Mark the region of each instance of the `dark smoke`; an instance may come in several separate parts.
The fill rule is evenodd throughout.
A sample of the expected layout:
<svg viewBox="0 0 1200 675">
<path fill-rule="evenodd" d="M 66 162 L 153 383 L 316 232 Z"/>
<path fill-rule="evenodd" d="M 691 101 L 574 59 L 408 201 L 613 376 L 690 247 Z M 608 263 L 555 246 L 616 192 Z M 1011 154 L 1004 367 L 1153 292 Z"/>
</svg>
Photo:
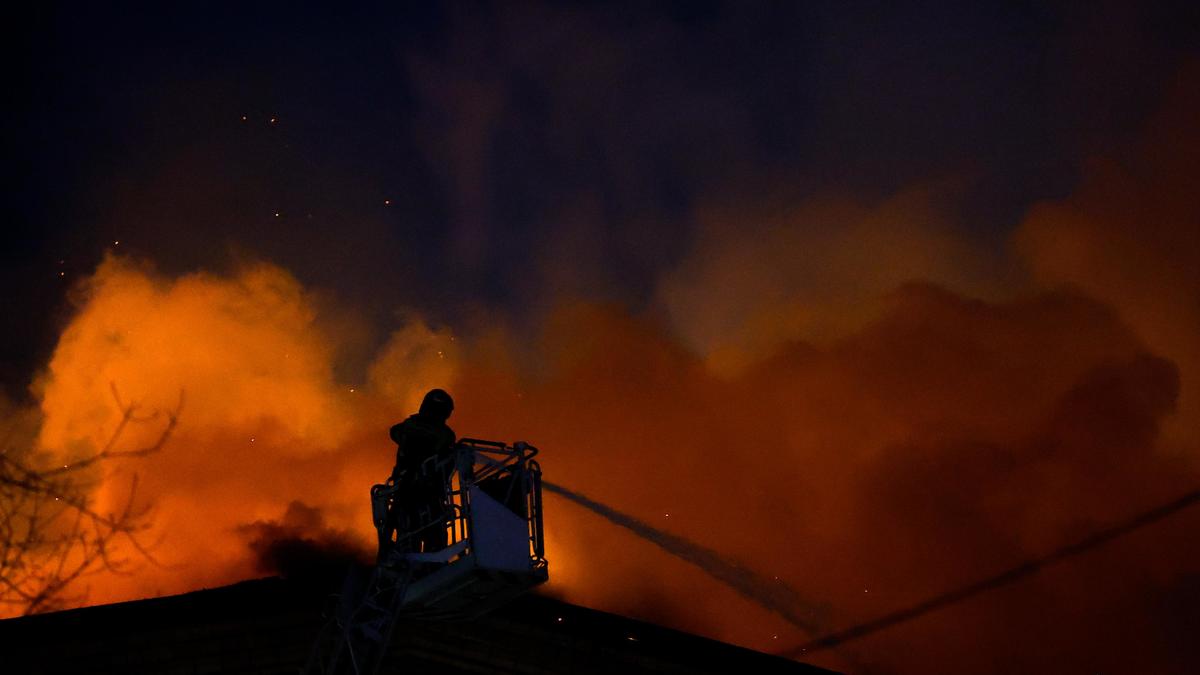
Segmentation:
<svg viewBox="0 0 1200 675">
<path fill-rule="evenodd" d="M 248 545 L 255 557 L 257 571 L 293 579 L 319 581 L 340 579 L 349 566 L 368 563 L 369 557 L 366 545 L 351 532 L 327 527 L 320 509 L 309 506 L 299 501 L 292 501 L 280 520 L 258 521 L 238 527 L 239 532 L 249 539 Z"/>
<path fill-rule="evenodd" d="M 619 511 L 559 485 L 543 481 L 544 488 L 590 510 L 617 525 L 656 545 L 671 555 L 696 566 L 756 604 L 780 615 L 790 623 L 810 634 L 818 634 L 827 620 L 828 607 L 805 599 L 799 592 L 780 580 L 765 578 L 712 549 L 654 527 L 637 518 Z"/>
</svg>

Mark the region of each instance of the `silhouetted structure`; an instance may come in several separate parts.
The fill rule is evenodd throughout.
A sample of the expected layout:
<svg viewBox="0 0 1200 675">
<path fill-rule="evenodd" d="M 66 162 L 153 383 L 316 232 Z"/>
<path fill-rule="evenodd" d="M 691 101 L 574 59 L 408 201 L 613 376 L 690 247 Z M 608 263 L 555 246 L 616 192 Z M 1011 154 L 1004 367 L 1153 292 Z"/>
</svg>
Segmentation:
<svg viewBox="0 0 1200 675">
<path fill-rule="evenodd" d="M 0 670 L 16 675 L 119 673 L 126 675 L 223 673 L 233 675 L 295 675 L 304 664 L 323 620 L 321 611 L 331 585 L 270 578 L 179 595 L 0 621 Z M 780 673 L 816 675 L 830 671 L 529 593 L 484 616 L 454 622 L 401 618 L 387 649 L 381 673 L 464 673 L 562 674 L 637 673 Z"/>
</svg>

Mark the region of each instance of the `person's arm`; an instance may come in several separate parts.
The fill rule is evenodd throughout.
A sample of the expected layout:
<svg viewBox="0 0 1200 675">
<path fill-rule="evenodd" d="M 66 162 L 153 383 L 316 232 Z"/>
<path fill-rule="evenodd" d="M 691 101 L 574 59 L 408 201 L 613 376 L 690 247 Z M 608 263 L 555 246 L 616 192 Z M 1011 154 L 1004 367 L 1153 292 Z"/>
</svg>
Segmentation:
<svg viewBox="0 0 1200 675">
<path fill-rule="evenodd" d="M 395 462 L 391 476 L 393 482 L 398 482 L 403 467 L 405 452 L 405 431 L 403 422 L 392 426 L 389 433 L 390 439 L 397 444 Z"/>
</svg>

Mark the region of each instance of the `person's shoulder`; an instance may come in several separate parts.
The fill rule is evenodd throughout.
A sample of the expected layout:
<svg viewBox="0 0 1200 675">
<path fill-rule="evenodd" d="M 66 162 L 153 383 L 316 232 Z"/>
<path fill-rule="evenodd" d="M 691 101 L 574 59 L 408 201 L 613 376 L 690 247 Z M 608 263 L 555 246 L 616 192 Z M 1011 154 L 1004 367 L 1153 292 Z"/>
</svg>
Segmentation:
<svg viewBox="0 0 1200 675">
<path fill-rule="evenodd" d="M 399 443 L 402 435 L 406 427 L 412 418 L 411 417 L 403 421 L 395 424 L 389 429 L 389 435 L 393 442 Z"/>
</svg>

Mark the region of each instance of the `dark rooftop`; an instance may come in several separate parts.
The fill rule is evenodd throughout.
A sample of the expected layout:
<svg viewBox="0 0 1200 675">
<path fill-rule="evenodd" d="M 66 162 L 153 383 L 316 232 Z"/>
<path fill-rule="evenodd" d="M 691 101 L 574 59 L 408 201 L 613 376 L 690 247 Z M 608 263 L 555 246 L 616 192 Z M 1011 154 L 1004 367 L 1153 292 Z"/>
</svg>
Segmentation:
<svg viewBox="0 0 1200 675">
<path fill-rule="evenodd" d="M 279 578 L 268 578 L 174 596 L 78 609 L 0 621 L 0 651 L 4 673 L 150 673 L 173 674 L 230 673 L 298 673 L 307 660 L 311 644 L 323 623 L 322 611 L 332 605 L 322 587 Z M 428 673 L 714 673 L 719 672 L 816 674 L 830 671 L 650 624 L 529 593 L 481 618 L 460 621 L 400 620 L 383 672 Z"/>
</svg>

